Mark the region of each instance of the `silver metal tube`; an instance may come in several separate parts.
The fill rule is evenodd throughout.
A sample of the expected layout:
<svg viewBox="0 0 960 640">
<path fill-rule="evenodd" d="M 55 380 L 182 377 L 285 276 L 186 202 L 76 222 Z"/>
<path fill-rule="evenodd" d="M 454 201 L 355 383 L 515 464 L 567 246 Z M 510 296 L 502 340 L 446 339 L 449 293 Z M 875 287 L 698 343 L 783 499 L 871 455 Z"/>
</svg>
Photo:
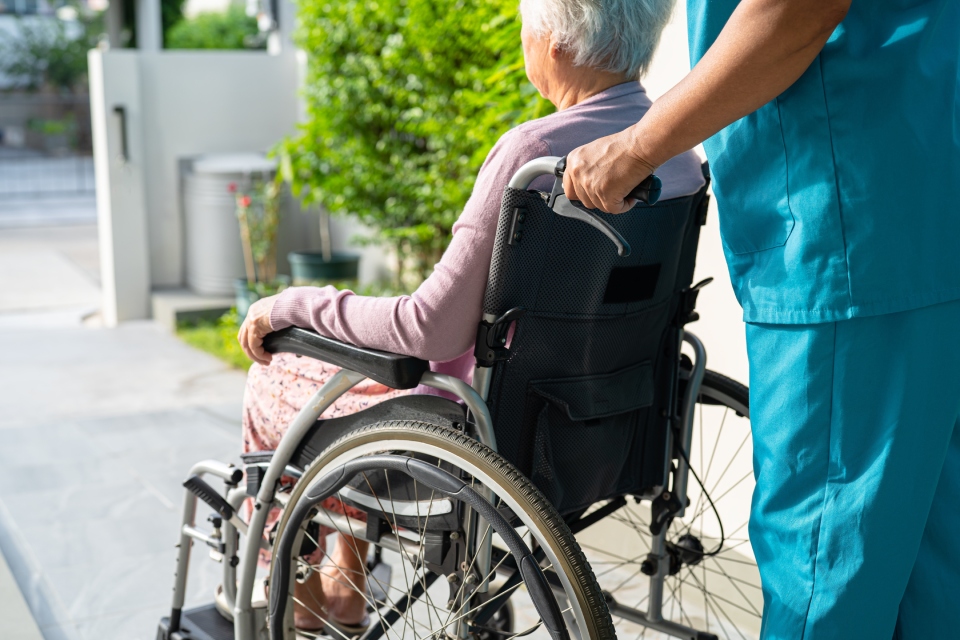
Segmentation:
<svg viewBox="0 0 960 640">
<path fill-rule="evenodd" d="M 242 553 L 240 579 L 234 612 L 235 630 L 235 640 L 255 640 L 256 627 L 251 602 L 259 551 L 268 514 L 273 501 L 276 486 L 294 452 L 306 434 L 326 408 L 344 393 L 366 378 L 361 374 L 343 369 L 330 378 L 315 394 L 292 421 L 277 448 L 265 473 L 262 485 L 256 499 Z"/>
<path fill-rule="evenodd" d="M 227 608 L 232 611 L 235 605 L 237 588 L 236 575 L 236 565 L 231 559 L 239 553 L 239 535 L 232 519 L 223 523 L 222 533 L 225 546 L 223 565 L 223 580 L 222 587 Z M 229 491 L 226 497 L 227 501 L 236 512 L 247 497 L 245 489 L 235 488 Z"/>
<path fill-rule="evenodd" d="M 221 540 L 213 537 L 191 525 L 184 525 L 182 528 L 182 532 L 194 539 L 215 547 L 219 547 Z"/>
<path fill-rule="evenodd" d="M 445 374 L 427 372 L 421 380 L 421 384 L 452 393 L 463 400 L 473 416 L 477 439 L 495 451 L 497 450 L 495 435 L 489 410 L 484 400 L 476 390 L 458 378 Z M 476 550 L 476 567 L 481 577 L 486 576 L 490 571 L 492 556 L 492 534 L 482 518 L 476 517 L 474 527 L 467 526 L 466 531 L 468 551 Z M 493 504 L 493 496 L 488 488 L 482 487 L 477 491 Z M 484 580 L 478 585 L 477 592 L 486 592 L 489 588 L 489 580 Z M 488 532 L 479 541 L 475 538 L 484 531 Z"/>
<path fill-rule="evenodd" d="M 415 542 L 397 535 L 388 534 L 383 536 L 378 540 L 369 540 L 366 536 L 366 522 L 356 519 L 321 508 L 312 520 L 322 525 L 330 528 L 346 536 L 374 543 L 385 549 L 406 555 L 415 561 L 420 557 L 420 546 Z M 396 543 L 399 537 L 400 543 Z"/>
<path fill-rule="evenodd" d="M 454 394 L 464 402 L 474 418 L 477 440 L 496 451 L 497 450 L 496 441 L 489 409 L 481 396 L 469 385 L 462 380 L 451 375 L 432 372 L 426 372 L 421 379 L 421 384 Z"/>
<path fill-rule="evenodd" d="M 248 527 L 236 514 L 226 522 L 230 523 L 238 532 L 244 535 L 248 535 Z"/>
<path fill-rule="evenodd" d="M 492 531 L 487 522 L 478 515 L 476 522 L 476 533 L 468 537 L 467 541 L 469 550 L 477 535 L 481 535 L 482 539 L 477 542 L 476 561 L 477 572 L 483 579 L 477 587 L 476 592 L 485 594 L 489 589 L 489 576 L 492 565 Z M 482 487 L 478 492 L 492 504 L 496 504 L 492 501 L 492 492 Z"/>
<path fill-rule="evenodd" d="M 186 490 L 183 504 L 180 541 L 177 546 L 178 550 L 172 610 L 181 610 L 184 603 L 187 577 L 192 544 L 194 537 L 193 532 L 200 533 L 194 528 L 196 513 L 197 499 L 195 495 Z M 217 476 L 228 482 L 233 482 L 238 469 L 233 465 L 214 460 L 204 460 L 193 465 L 190 470 L 189 475 L 204 475 L 208 474 Z"/>
<path fill-rule="evenodd" d="M 234 479 L 237 475 L 238 469 L 235 465 L 225 463 L 215 460 L 205 460 L 194 464 L 190 471 L 190 475 L 200 475 L 209 474 L 217 476 L 223 479 L 229 483 L 233 483 Z"/>
<path fill-rule="evenodd" d="M 192 542 L 192 538 L 183 531 L 183 526 L 193 526 L 195 517 L 197 498 L 191 492 L 185 491 L 182 514 L 180 542 L 177 546 L 177 568 L 176 568 L 172 606 L 173 611 L 182 610 L 185 598 L 186 583 Z"/>
<path fill-rule="evenodd" d="M 475 367 L 473 375 L 472 387 L 485 402 L 489 396 L 489 390 L 492 379 L 493 367 Z"/>
<path fill-rule="evenodd" d="M 651 622 L 658 622 L 663 620 L 662 615 L 663 589 L 668 568 L 668 562 L 665 543 L 668 527 L 664 527 L 658 536 L 652 537 L 650 554 L 655 556 L 657 560 L 657 573 L 650 577 L 649 601 L 646 619 Z"/>
<path fill-rule="evenodd" d="M 694 334 L 684 331 L 683 340 L 693 348 L 695 358 L 690 378 L 687 384 L 681 415 L 681 429 L 678 443 L 684 453 L 677 462 L 677 468 L 674 475 L 673 490 L 682 507 L 676 517 L 683 517 L 688 501 L 687 491 L 689 476 L 689 465 L 684 456 L 689 457 L 693 435 L 693 423 L 695 415 L 695 404 L 699 394 L 703 379 L 706 365 L 706 352 L 703 344 Z"/>
<path fill-rule="evenodd" d="M 537 178 L 544 175 L 553 175 L 557 164 L 561 159 L 560 157 L 550 156 L 546 156 L 529 161 L 519 169 L 513 176 L 508 184 L 509 187 L 519 189 L 525 189 Z"/>
</svg>

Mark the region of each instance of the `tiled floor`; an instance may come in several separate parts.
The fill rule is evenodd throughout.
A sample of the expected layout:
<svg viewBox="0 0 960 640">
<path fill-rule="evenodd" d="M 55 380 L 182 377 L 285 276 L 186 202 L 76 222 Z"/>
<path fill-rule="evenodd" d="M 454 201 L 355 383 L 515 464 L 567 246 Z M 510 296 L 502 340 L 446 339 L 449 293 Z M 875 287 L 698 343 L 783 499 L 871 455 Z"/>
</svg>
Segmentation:
<svg viewBox="0 0 960 640">
<path fill-rule="evenodd" d="M 24 600 L 21 592 L 4 559 L 0 553 L 0 610 L 3 620 L 0 624 L 5 640 L 42 640 L 42 636 L 37 625 Z"/>
<path fill-rule="evenodd" d="M 29 264 L 55 254 L 58 264 L 70 264 L 71 279 L 52 276 L 36 287 L 29 308 L 20 310 L 11 300 L 15 292 L 0 278 L 0 325 L 5 345 L 0 351 L 0 550 L 45 640 L 153 640 L 159 618 L 169 610 L 182 492 L 181 483 L 193 463 L 204 458 L 235 459 L 239 450 L 239 421 L 244 375 L 187 346 L 152 322 L 130 323 L 114 330 L 84 326 L 85 307 L 76 305 L 77 278 L 87 277 L 83 289 L 96 293 L 96 279 L 89 277 L 96 264 L 96 235 L 93 227 L 51 227 L 43 229 L 0 229 L 0 253 L 18 249 L 23 273 L 45 273 L 41 264 Z M 189 603 L 210 602 L 220 568 L 196 547 L 190 575 Z M 5 599 L 0 604 L 0 638 L 10 638 L 15 624 L 5 617 L 12 610 Z"/>
<path fill-rule="evenodd" d="M 0 450 L 0 495 L 2 499 L 0 544 L 46 639 L 153 638 L 157 621 L 169 605 L 182 490 L 180 484 L 192 462 L 208 457 L 230 460 L 236 456 L 239 439 L 238 421 L 202 408 L 183 408 L 169 411 L 58 422 L 3 430 L 0 435 L 12 444 Z M 210 600 L 218 566 L 205 559 L 203 549 L 197 549 L 191 577 L 190 601 L 199 603 Z M 218 407 L 236 413 L 239 407 Z"/>
</svg>

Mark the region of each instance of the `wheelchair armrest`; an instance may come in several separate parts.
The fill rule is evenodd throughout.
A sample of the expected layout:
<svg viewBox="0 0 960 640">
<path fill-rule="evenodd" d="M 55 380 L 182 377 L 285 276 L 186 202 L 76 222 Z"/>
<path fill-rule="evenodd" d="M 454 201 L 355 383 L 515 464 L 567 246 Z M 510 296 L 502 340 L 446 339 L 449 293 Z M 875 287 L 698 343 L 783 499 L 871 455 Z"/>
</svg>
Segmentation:
<svg viewBox="0 0 960 640">
<path fill-rule="evenodd" d="M 264 340 L 264 349 L 271 353 L 292 353 L 317 359 L 347 369 L 357 372 L 394 389 L 411 389 L 418 385 L 423 374 L 429 370 L 429 363 L 421 359 L 360 347 L 322 336 L 316 332 L 296 327 L 291 327 L 267 335 Z"/>
</svg>

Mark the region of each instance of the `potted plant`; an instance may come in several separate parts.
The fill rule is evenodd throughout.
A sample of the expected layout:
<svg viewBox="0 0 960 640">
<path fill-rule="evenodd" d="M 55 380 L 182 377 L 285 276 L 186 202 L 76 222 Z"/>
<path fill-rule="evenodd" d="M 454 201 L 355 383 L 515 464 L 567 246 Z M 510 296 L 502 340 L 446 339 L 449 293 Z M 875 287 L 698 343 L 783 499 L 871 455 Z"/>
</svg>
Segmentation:
<svg viewBox="0 0 960 640">
<path fill-rule="evenodd" d="M 280 221 L 280 181 L 262 176 L 250 177 L 245 184 L 230 183 L 228 189 L 235 197 L 246 276 L 236 281 L 235 286 L 237 312 L 241 318 L 245 316 L 251 304 L 262 297 L 273 295 L 290 285 L 290 279 L 285 276 L 278 276 L 276 266 L 277 234 Z"/>
<path fill-rule="evenodd" d="M 348 252 L 333 252 L 332 245 L 329 214 L 321 206 L 318 214 L 320 225 L 321 251 L 296 251 L 288 254 L 293 283 L 298 285 L 321 282 L 333 282 L 356 281 L 358 277 L 360 256 L 356 253 Z"/>
</svg>

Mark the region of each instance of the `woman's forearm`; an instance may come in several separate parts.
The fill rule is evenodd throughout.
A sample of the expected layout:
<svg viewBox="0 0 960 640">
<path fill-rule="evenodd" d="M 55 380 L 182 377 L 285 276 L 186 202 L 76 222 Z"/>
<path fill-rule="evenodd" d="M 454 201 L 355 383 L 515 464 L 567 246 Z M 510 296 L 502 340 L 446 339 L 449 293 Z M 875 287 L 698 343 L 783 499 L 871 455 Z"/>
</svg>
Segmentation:
<svg viewBox="0 0 960 640">
<path fill-rule="evenodd" d="M 654 167 L 702 142 L 726 126 L 772 100 L 795 82 L 815 59 L 838 24 L 844 19 L 851 0 L 744 0 L 739 5 L 714 43 L 690 73 L 670 91 L 657 101 L 641 121 L 632 128 L 637 156 Z"/>
</svg>

